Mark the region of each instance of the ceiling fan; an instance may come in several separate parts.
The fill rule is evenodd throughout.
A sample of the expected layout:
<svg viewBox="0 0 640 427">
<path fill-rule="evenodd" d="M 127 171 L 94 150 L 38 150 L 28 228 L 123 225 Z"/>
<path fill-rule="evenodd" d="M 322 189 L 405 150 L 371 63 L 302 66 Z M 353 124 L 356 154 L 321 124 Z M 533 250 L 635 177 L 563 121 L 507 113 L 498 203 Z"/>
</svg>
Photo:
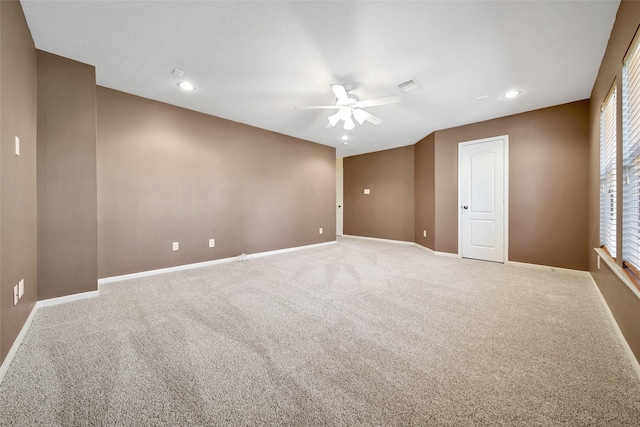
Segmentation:
<svg viewBox="0 0 640 427">
<path fill-rule="evenodd" d="M 338 109 L 338 112 L 328 117 L 328 121 L 327 128 L 334 127 L 340 120 L 344 120 L 344 130 L 350 130 L 354 129 L 355 125 L 353 118 L 361 125 L 366 121 L 376 125 L 382 123 L 382 119 L 374 116 L 361 108 L 397 103 L 401 101 L 398 95 L 393 95 L 367 100 L 360 101 L 357 96 L 348 93 L 344 85 L 338 84 L 329 85 L 336 97 L 336 104 L 329 106 L 308 106 L 296 107 L 300 109 Z"/>
</svg>

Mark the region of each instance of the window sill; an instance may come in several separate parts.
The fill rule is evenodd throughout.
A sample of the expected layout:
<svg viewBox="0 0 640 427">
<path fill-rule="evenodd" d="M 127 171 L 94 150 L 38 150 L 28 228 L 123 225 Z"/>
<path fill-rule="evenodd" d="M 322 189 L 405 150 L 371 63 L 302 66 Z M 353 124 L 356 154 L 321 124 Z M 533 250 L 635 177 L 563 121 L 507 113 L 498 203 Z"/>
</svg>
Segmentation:
<svg viewBox="0 0 640 427">
<path fill-rule="evenodd" d="M 608 266 L 625 285 L 640 299 L 640 289 L 638 288 L 639 284 L 634 280 L 618 265 L 616 263 L 606 251 L 600 248 L 594 248 L 600 259 L 605 262 Z"/>
</svg>

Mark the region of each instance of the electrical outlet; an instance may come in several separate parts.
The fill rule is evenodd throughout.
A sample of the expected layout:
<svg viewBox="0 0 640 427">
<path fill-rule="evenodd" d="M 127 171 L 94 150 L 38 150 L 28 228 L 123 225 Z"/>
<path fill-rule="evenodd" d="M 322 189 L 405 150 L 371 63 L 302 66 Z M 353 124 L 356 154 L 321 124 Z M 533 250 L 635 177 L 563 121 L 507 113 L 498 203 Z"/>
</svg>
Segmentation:
<svg viewBox="0 0 640 427">
<path fill-rule="evenodd" d="M 319 228 L 319 234 L 323 234 L 323 228 Z"/>
<path fill-rule="evenodd" d="M 423 237 L 427 237 L 427 231 L 425 230 L 423 230 Z"/>
<path fill-rule="evenodd" d="M 215 239 L 209 239 L 209 248 L 211 248 L 215 247 Z"/>
<path fill-rule="evenodd" d="M 371 194 L 371 190 L 369 189 L 364 189 L 364 194 L 367 195 Z"/>
<path fill-rule="evenodd" d="M 13 304 L 14 306 L 17 305 L 19 298 L 19 285 L 15 285 L 13 289 Z"/>
<path fill-rule="evenodd" d="M 18 285 L 18 297 L 21 299 L 24 294 L 24 279 L 21 279 Z"/>
<path fill-rule="evenodd" d="M 173 242 L 172 245 L 172 250 L 174 251 L 178 251 L 179 249 L 179 242 Z"/>
</svg>

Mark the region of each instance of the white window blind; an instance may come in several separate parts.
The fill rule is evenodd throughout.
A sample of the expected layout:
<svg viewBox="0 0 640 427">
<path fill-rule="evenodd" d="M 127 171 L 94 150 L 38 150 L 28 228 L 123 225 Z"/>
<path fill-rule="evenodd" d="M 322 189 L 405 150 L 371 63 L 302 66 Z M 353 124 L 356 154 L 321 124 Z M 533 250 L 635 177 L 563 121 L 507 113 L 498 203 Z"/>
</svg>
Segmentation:
<svg viewBox="0 0 640 427">
<path fill-rule="evenodd" d="M 601 195 L 600 207 L 601 211 L 600 220 L 600 233 L 601 245 L 606 248 L 612 257 L 616 258 L 616 141 L 616 87 L 615 83 L 613 88 L 607 97 L 602 107 L 600 118 L 600 173 Z"/>
<path fill-rule="evenodd" d="M 626 265 L 636 270 L 640 270 L 640 55 L 638 55 L 638 43 L 634 42 L 623 64 L 622 108 L 623 126 L 623 233 L 623 260 Z"/>
</svg>

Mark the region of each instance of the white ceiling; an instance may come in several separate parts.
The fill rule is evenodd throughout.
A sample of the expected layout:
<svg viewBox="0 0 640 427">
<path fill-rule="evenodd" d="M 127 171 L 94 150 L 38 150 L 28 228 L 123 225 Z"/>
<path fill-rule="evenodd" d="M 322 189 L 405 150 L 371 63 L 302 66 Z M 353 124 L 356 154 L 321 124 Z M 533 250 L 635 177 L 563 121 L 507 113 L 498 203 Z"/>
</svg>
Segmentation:
<svg viewBox="0 0 640 427">
<path fill-rule="evenodd" d="M 37 48 L 95 66 L 99 85 L 338 148 L 336 156 L 341 157 L 413 144 L 433 131 L 573 101 L 589 98 L 620 1 L 518 1 L 268 2 L 224 1 L 216 2 L 166 1 L 21 1 Z M 347 133 L 341 126 L 326 130 L 327 118 L 334 110 L 298 110 L 296 106 L 333 104 L 335 100 L 329 86 L 333 83 L 347 84 L 361 100 L 400 93 L 401 103 L 366 109 L 385 121 L 376 126 L 366 122 Z M 424 87 L 410 93 L 401 93 L 394 86 L 415 77 Z M 185 78 L 196 86 L 195 92 L 185 93 L 175 85 Z M 511 88 L 523 91 L 519 97 L 507 101 L 502 95 Z M 345 147 L 340 137 L 351 132 L 353 137 Z M 182 79 L 171 74 L 174 67 L 184 71 Z"/>
</svg>

